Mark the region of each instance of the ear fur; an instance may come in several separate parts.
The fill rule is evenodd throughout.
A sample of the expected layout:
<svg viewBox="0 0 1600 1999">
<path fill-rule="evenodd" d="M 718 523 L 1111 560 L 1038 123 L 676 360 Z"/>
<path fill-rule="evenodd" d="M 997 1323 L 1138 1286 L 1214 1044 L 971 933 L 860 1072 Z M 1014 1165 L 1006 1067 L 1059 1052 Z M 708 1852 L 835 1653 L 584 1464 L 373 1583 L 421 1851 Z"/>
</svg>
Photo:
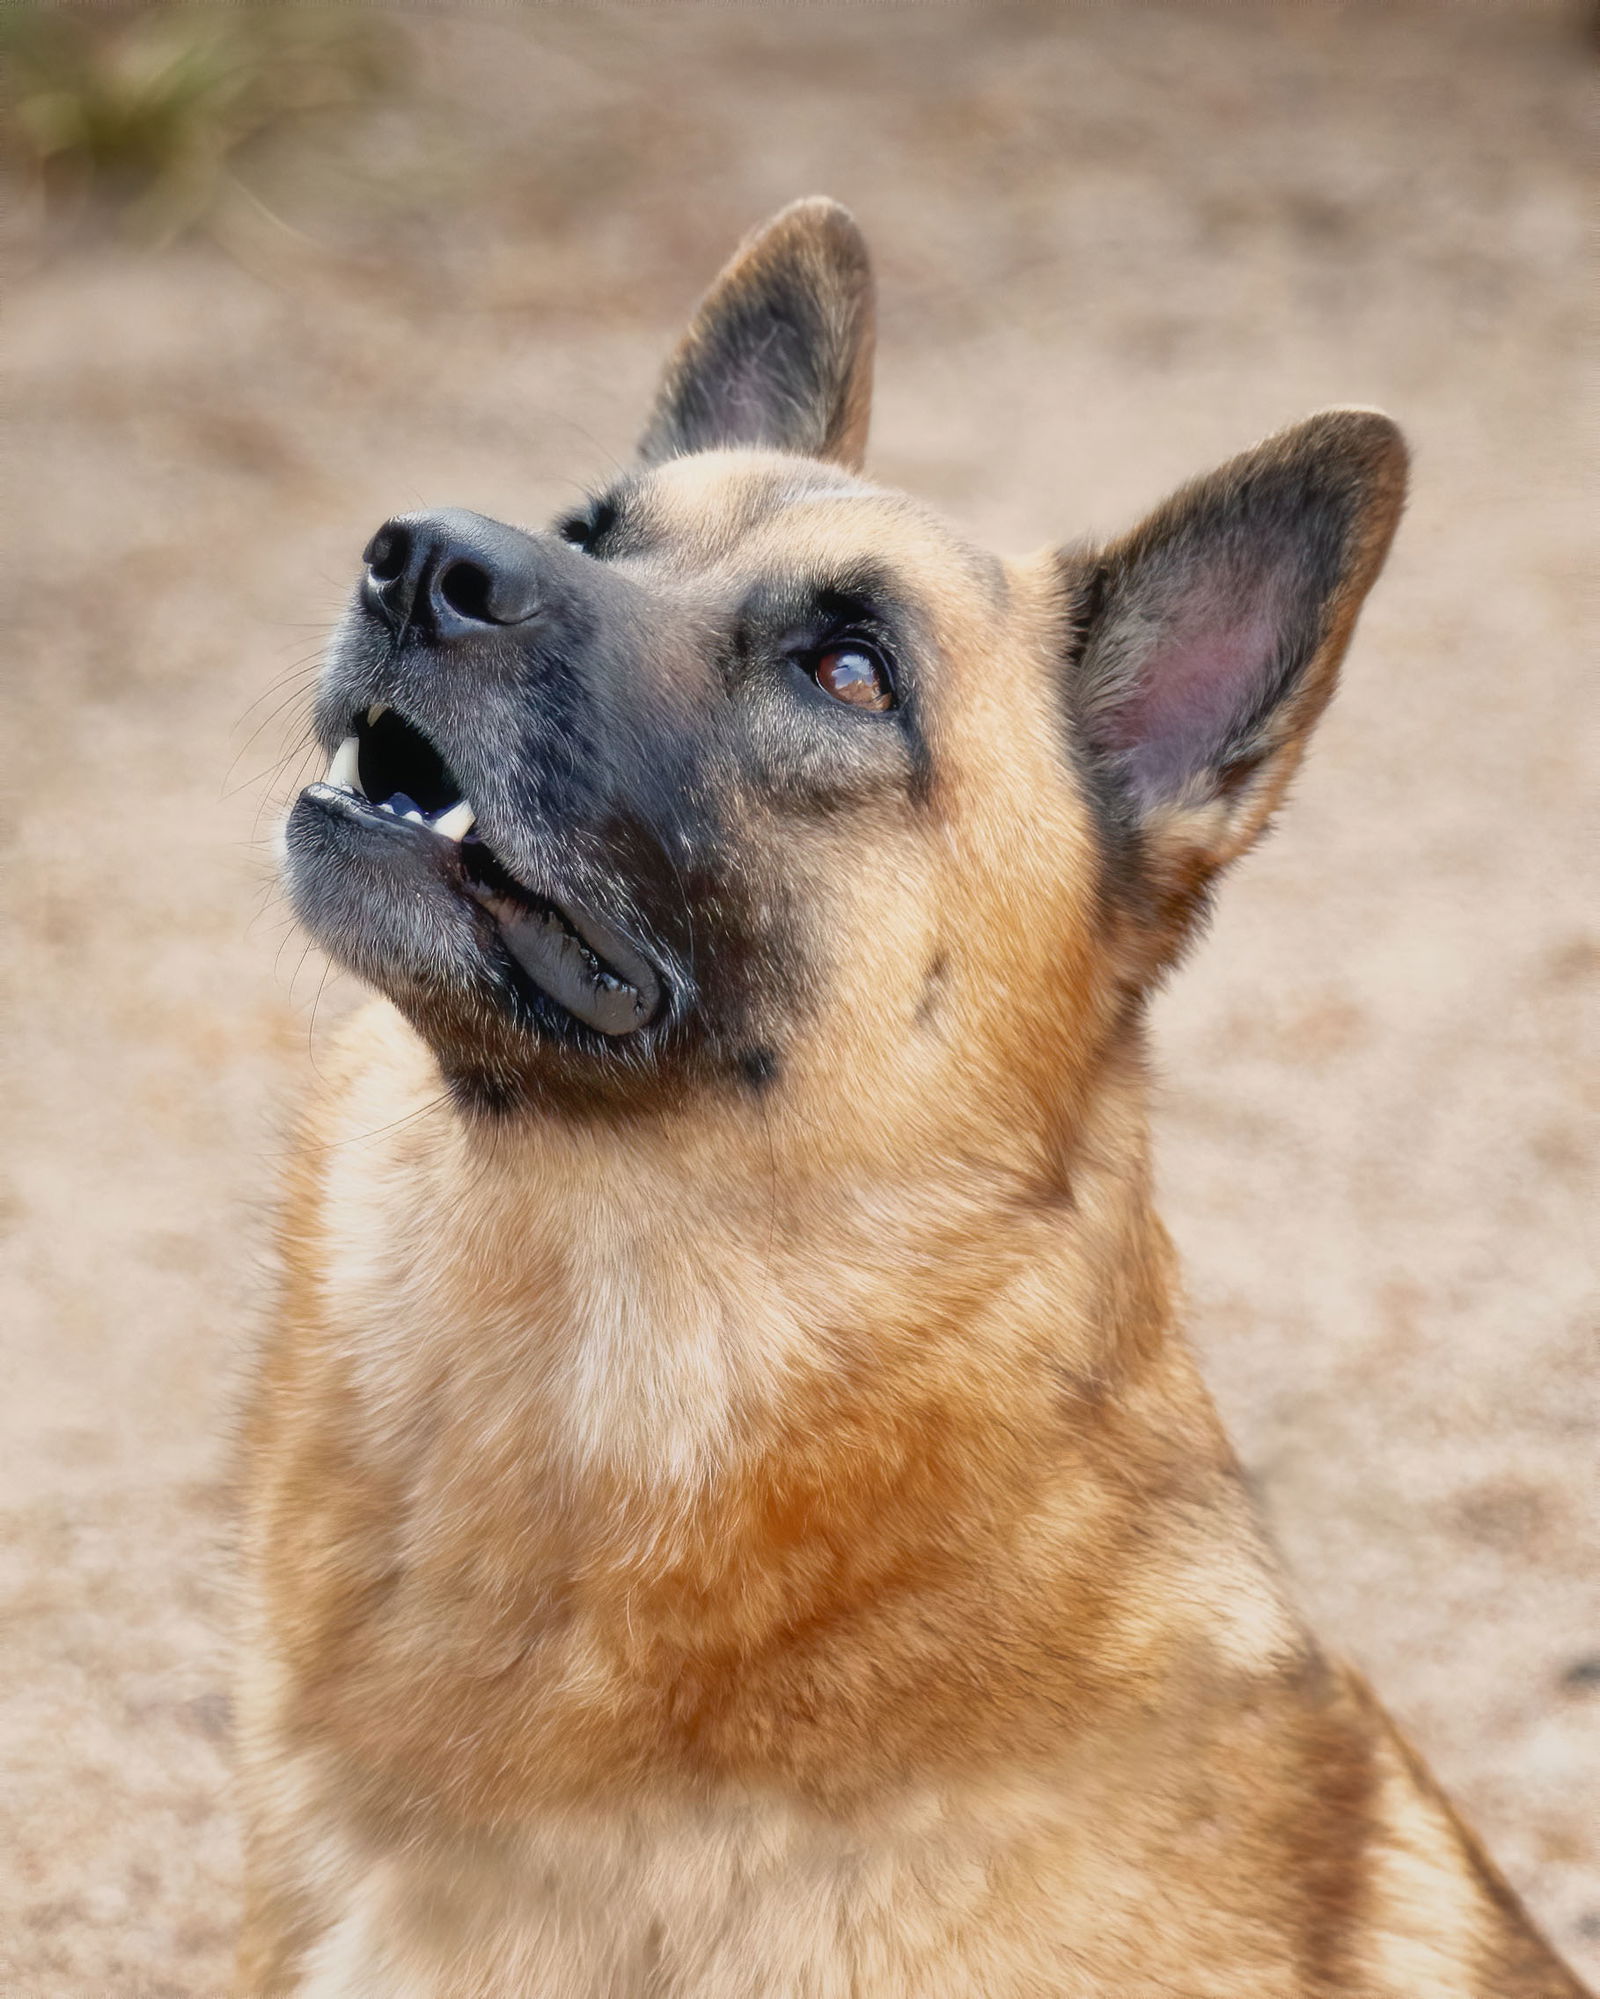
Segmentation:
<svg viewBox="0 0 1600 1999">
<path fill-rule="evenodd" d="M 1309 733 L 1331 696 L 1359 607 L 1382 565 L 1403 507 L 1408 454 L 1397 426 L 1379 411 L 1335 408 L 1288 429 L 1180 490 L 1129 535 L 1100 552 L 1062 557 L 1076 627 L 1070 694 L 1077 731 L 1112 816 L 1122 827 L 1142 890 L 1152 970 L 1169 958 L 1202 908 L 1213 877 L 1259 837 L 1299 763 Z"/>
<path fill-rule="evenodd" d="M 851 215 L 838 204 L 820 197 L 795 202 L 747 238 L 710 289 L 667 368 L 638 452 L 646 464 L 709 449 L 748 445 L 826 459 L 856 470 L 863 460 L 869 420 L 874 336 L 873 280 L 866 245 Z"/>
</svg>

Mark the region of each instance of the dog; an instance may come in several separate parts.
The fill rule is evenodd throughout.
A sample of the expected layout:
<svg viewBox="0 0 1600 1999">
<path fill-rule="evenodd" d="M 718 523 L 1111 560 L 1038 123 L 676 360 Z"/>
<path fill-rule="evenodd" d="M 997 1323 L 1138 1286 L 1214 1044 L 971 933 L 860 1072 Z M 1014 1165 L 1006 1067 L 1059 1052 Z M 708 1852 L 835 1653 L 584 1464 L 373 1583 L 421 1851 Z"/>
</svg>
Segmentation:
<svg viewBox="0 0 1600 1999">
<path fill-rule="evenodd" d="M 314 721 L 330 770 L 294 804 L 285 832 L 288 895 L 311 936 L 383 997 L 353 1019 L 304 1118 L 283 1207 L 280 1298 L 243 1421 L 245 1628 L 238 1709 L 248 1862 L 239 1992 L 400 1999 L 1311 1999 L 1572 1999 L 1576 1985 L 1361 1682 L 1320 1650 L 1297 1616 L 1179 1326 L 1172 1250 L 1151 1205 L 1145 1002 L 1198 929 L 1220 873 L 1262 833 L 1299 762 L 1402 512 L 1407 452 L 1393 422 L 1363 408 L 1319 413 L 1186 486 L 1120 541 L 997 561 L 916 502 L 863 479 L 874 333 L 868 255 L 846 211 L 811 199 L 757 231 L 718 278 L 669 365 L 631 470 L 545 531 L 458 511 L 407 515 L 380 527 L 326 665 Z"/>
</svg>

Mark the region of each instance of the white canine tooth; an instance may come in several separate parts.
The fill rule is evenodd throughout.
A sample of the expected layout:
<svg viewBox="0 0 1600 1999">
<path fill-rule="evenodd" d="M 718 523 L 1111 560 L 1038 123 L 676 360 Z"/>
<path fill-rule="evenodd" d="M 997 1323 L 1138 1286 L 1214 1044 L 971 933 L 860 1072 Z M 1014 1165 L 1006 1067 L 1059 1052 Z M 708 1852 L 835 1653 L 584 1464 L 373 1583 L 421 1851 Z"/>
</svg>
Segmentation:
<svg viewBox="0 0 1600 1999">
<path fill-rule="evenodd" d="M 460 842 L 475 824 L 475 812 L 468 802 L 464 799 L 431 822 L 434 831 L 451 841 Z"/>
<path fill-rule="evenodd" d="M 423 825 L 428 823 L 420 809 L 413 808 L 400 815 L 408 822 Z"/>
<path fill-rule="evenodd" d="M 353 735 L 344 739 L 335 753 L 327 774 L 327 785 L 356 793 L 360 793 L 359 768 L 359 739 Z"/>
<path fill-rule="evenodd" d="M 369 726 L 374 724 L 389 710 L 389 704 L 380 702 L 370 705 L 365 718 Z"/>
</svg>

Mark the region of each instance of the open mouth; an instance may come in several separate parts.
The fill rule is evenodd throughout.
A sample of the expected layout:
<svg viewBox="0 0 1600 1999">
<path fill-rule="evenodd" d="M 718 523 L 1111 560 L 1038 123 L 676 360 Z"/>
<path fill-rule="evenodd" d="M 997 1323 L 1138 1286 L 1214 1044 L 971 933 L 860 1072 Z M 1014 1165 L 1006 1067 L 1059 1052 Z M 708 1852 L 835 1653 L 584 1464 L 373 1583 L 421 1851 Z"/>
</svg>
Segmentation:
<svg viewBox="0 0 1600 1999">
<path fill-rule="evenodd" d="M 537 895 L 517 879 L 477 832 L 477 814 L 450 768 L 431 743 L 391 707 L 380 703 L 368 709 L 334 754 L 324 785 L 375 818 L 417 827 L 420 836 L 438 838 L 457 848 L 461 888 L 490 916 L 510 964 L 538 990 L 581 1023 L 609 1037 L 622 1037 L 650 1024 L 660 1011 L 661 981 L 651 965 L 610 923 L 589 910 Z"/>
</svg>

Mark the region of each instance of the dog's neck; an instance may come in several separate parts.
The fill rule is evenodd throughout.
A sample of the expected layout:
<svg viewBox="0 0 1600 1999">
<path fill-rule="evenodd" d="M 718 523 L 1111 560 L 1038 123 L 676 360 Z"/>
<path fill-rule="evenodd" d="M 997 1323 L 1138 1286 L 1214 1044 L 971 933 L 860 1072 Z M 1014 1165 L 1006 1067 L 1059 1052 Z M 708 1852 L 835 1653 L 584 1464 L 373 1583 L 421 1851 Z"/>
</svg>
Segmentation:
<svg viewBox="0 0 1600 1999">
<path fill-rule="evenodd" d="M 1172 1251 L 1150 1205 L 1141 1064 L 1133 1050 L 1084 1093 L 1072 1141 L 979 1158 L 938 1151 L 895 1162 L 892 1180 L 832 1142 L 808 1147 L 774 1117 L 766 1151 L 704 1119 L 694 1144 L 672 1129 L 617 1132 L 554 1121 L 495 1128 L 464 1119 L 438 1098 L 436 1073 L 411 1038 L 391 1020 L 376 1069 L 349 1079 L 341 1140 L 325 1152 L 336 1314 L 372 1374 L 449 1369 L 452 1403 L 467 1420 L 479 1384 L 482 1421 L 519 1428 L 564 1488 L 589 1476 L 665 1500 L 705 1499 L 721 1473 L 741 1475 L 809 1430 L 825 1437 L 859 1422 L 882 1430 L 1028 1439 L 1054 1450 L 1063 1428 L 1104 1429 L 1110 1408 L 1144 1405 L 1149 1388 L 1210 1413 L 1173 1325 Z M 731 1177 L 729 1159 L 768 1158 L 768 1172 Z M 381 1400 L 403 1408 L 409 1397 L 396 1379 Z M 414 1113 L 394 1122 L 400 1078 Z"/>
</svg>

